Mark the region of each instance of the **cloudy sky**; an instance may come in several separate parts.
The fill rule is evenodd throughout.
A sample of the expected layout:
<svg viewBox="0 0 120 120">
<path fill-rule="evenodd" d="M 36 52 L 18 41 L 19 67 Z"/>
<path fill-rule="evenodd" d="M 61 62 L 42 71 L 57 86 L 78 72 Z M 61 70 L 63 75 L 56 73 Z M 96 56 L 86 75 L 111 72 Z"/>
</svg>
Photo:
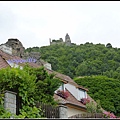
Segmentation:
<svg viewBox="0 0 120 120">
<path fill-rule="evenodd" d="M 0 44 L 5 43 L 10 38 L 16 38 L 20 40 L 25 48 L 39 46 L 37 47 L 45 46 L 49 45 L 49 38 L 54 39 L 65 38 L 67 32 L 70 36 L 72 43 L 76 43 L 77 45 L 82 44 L 89 42 L 95 44 L 101 43 L 106 45 L 107 43 L 111 43 L 113 47 L 115 47 L 120 48 L 120 1 L 86 1 L 49 1 L 31 1 L 33 2 L 27 1 L 0 1 Z"/>
</svg>

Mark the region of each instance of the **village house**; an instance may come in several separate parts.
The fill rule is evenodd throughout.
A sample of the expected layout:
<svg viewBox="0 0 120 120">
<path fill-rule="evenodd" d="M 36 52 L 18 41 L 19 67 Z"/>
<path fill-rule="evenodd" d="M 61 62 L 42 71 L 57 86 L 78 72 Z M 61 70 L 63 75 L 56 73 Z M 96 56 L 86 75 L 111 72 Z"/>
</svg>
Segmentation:
<svg viewBox="0 0 120 120">
<path fill-rule="evenodd" d="M 86 107 L 86 106 L 81 100 L 82 98 L 86 98 L 90 100 L 91 101 L 95 102 L 87 93 L 88 89 L 84 88 L 84 87 L 79 85 L 73 81 L 70 77 L 65 75 L 52 70 L 51 65 L 46 63 L 45 62 L 45 66 L 44 66 L 48 73 L 50 74 L 54 73 L 55 75 L 55 77 L 60 78 L 60 79 L 62 82 L 61 86 L 55 91 L 54 96 L 53 96 L 56 101 L 59 101 L 59 104 L 63 105 L 67 107 L 67 116 L 68 118 L 77 114 L 85 113 L 87 112 Z M 10 54 L 12 53 L 11 49 L 12 51 L 11 47 L 8 47 L 4 45 L 4 48 L 7 48 L 5 49 L 0 49 L 0 69 L 8 67 L 16 67 L 20 66 L 21 70 L 25 64 L 26 62 L 32 67 L 39 67 L 41 66 L 36 63 L 34 58 L 33 57 L 31 61 L 29 60 L 25 61 L 25 59 L 19 57 L 19 56 L 14 55 Z M 63 96 L 59 93 L 62 91 L 68 95 L 64 96 Z"/>
</svg>

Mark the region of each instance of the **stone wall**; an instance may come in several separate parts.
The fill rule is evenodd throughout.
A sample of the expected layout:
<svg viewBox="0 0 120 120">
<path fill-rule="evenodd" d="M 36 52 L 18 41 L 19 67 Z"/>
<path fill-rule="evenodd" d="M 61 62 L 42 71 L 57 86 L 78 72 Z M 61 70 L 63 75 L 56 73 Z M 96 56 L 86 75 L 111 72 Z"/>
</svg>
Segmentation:
<svg viewBox="0 0 120 120">
<path fill-rule="evenodd" d="M 9 91 L 5 91 L 4 105 L 4 108 L 10 111 L 11 113 L 16 114 L 16 93 L 14 92 Z M 68 118 L 68 110 L 67 106 L 61 105 L 59 105 L 59 118 Z"/>
<path fill-rule="evenodd" d="M 59 118 L 68 118 L 67 106 L 61 105 L 59 105 Z"/>
<path fill-rule="evenodd" d="M 11 113 L 16 114 L 16 93 L 14 92 L 9 91 L 5 91 L 4 105 L 5 109 L 8 109 Z"/>
</svg>

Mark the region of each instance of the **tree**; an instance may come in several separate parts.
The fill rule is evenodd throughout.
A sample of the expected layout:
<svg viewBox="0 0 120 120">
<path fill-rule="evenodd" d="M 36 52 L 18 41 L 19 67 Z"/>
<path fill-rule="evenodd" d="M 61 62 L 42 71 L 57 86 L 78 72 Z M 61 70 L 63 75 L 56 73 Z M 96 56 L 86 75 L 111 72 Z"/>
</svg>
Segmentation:
<svg viewBox="0 0 120 120">
<path fill-rule="evenodd" d="M 100 100 L 96 100 L 96 103 L 98 104 L 96 104 L 92 101 L 86 104 L 87 112 L 90 113 L 102 113 L 103 112 L 100 104 Z"/>
<path fill-rule="evenodd" d="M 76 78 L 74 79 L 76 83 L 85 87 L 89 89 L 88 94 L 95 100 L 100 100 L 101 102 L 101 104 L 102 108 L 108 111 L 110 111 L 114 113 L 116 115 L 120 115 L 120 110 L 118 106 L 120 106 L 120 103 L 117 101 L 120 101 L 120 96 L 118 96 L 120 93 L 120 88 L 119 90 L 120 82 L 120 81 L 116 79 L 105 77 L 107 76 L 85 76 L 87 77 L 80 78 Z"/>
<path fill-rule="evenodd" d="M 33 68 L 26 65 L 22 70 L 19 68 L 5 68 L 0 70 L 0 79 L 1 77 L 0 84 L 0 90 L 2 93 L 6 90 L 9 90 L 17 93 L 18 96 L 16 97 L 21 98 L 21 105 L 22 105 L 18 115 L 14 117 L 27 118 L 40 118 L 42 114 L 42 113 L 41 109 L 36 107 L 36 105 L 35 105 L 37 101 L 44 102 L 42 103 L 56 104 L 56 103 L 53 98 L 54 90 L 58 88 L 60 84 L 60 80 L 55 78 L 53 74 L 49 75 L 43 67 L 37 68 Z M 4 117 L 5 112 L 2 112 L 0 116 L 3 117 Z"/>
<path fill-rule="evenodd" d="M 109 43 L 107 43 L 106 47 L 108 48 L 112 48 L 112 45 Z"/>
<path fill-rule="evenodd" d="M 107 47 L 103 44 L 95 44 L 87 42 L 88 43 L 77 45 L 71 46 L 59 45 L 45 46 L 38 48 L 40 49 L 31 48 L 31 52 L 32 51 L 40 52 L 41 56 L 41 59 L 43 59 L 48 62 L 51 63 L 52 69 L 56 71 L 67 75 L 71 77 L 72 78 L 79 76 L 79 75 L 82 76 L 87 75 L 85 76 L 94 75 L 103 75 L 104 72 L 109 71 L 111 70 L 116 71 L 117 68 L 120 67 L 120 61 L 119 63 L 120 54 L 120 50 L 116 48 L 112 48 L 112 46 L 110 49 L 106 48 L 111 46 L 110 42 L 107 46 Z M 29 48 L 25 50 L 29 52 Z M 118 74 L 116 73 L 114 74 L 116 74 L 115 76 Z M 112 75 L 111 77 L 113 77 Z"/>
</svg>

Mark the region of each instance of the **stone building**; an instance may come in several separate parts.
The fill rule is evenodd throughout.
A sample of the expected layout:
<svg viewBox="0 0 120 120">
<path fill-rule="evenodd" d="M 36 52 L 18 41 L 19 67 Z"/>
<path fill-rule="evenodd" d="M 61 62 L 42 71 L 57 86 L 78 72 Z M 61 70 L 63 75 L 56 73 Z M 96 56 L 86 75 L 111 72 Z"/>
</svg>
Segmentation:
<svg viewBox="0 0 120 120">
<path fill-rule="evenodd" d="M 68 46 L 72 45 L 71 44 L 71 40 L 69 34 L 68 36 L 68 32 L 65 37 L 65 43 L 61 37 L 59 40 L 52 40 L 52 42 L 50 38 L 49 41 L 50 39 L 50 45 L 63 44 L 67 45 Z"/>
</svg>

